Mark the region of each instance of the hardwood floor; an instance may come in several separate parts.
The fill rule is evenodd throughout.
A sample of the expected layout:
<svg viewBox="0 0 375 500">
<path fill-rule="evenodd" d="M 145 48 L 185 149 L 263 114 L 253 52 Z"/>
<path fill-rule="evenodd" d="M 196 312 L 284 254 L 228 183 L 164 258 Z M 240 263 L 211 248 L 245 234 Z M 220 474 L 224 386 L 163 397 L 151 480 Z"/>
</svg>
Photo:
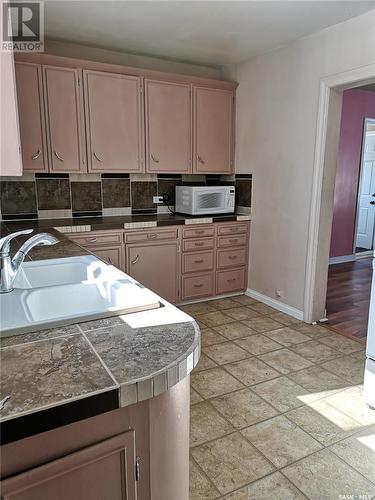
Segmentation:
<svg viewBox="0 0 375 500">
<path fill-rule="evenodd" d="M 327 302 L 327 313 L 328 321 L 326 325 L 338 332 L 354 339 L 365 342 L 367 333 L 367 328 L 369 307 L 372 272 L 372 258 L 370 257 L 351 262 L 330 265 L 328 277 Z"/>
</svg>

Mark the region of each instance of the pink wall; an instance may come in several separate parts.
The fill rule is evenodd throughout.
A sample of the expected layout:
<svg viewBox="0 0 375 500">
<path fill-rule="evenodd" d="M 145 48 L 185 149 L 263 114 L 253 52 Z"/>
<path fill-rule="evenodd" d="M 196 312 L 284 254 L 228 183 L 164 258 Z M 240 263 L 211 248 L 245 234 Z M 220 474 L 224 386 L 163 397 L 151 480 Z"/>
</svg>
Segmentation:
<svg viewBox="0 0 375 500">
<path fill-rule="evenodd" d="M 351 255 L 353 251 L 353 247 L 356 217 L 357 199 L 361 155 L 362 137 L 364 118 L 375 118 L 375 92 L 351 89 L 344 92 L 343 100 L 339 148 L 334 199 L 334 208 L 330 255 L 332 257 Z"/>
</svg>

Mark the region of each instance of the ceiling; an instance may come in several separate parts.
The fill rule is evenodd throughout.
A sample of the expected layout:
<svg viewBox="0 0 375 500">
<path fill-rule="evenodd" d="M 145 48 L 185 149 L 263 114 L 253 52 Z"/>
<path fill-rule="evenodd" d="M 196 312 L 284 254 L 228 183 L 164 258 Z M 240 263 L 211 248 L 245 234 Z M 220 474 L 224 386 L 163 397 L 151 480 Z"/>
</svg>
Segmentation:
<svg viewBox="0 0 375 500">
<path fill-rule="evenodd" d="M 312 1 L 308 0 L 292 1 L 179 1 L 114 1 L 110 0 L 94 1 L 72 1 L 46 0 L 45 5 L 45 31 L 48 38 L 78 43 L 107 49 L 215 66 L 220 66 L 239 63 L 251 57 L 286 44 L 294 40 L 361 14 L 375 7 L 375 1 Z"/>
</svg>

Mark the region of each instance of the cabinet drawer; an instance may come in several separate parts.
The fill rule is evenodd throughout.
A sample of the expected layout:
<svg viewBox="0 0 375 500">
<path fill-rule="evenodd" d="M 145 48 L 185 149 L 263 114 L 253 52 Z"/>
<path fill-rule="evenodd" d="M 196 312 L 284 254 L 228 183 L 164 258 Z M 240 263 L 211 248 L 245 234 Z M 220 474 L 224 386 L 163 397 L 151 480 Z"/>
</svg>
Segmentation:
<svg viewBox="0 0 375 500">
<path fill-rule="evenodd" d="M 219 250 L 217 252 L 217 268 L 223 268 L 237 266 L 242 266 L 246 264 L 246 248 L 235 248 L 237 249 Z"/>
<path fill-rule="evenodd" d="M 222 271 L 217 272 L 216 287 L 216 293 L 219 294 L 225 293 L 233 291 L 242 290 L 245 288 L 246 278 L 245 274 L 246 272 L 246 268 L 239 268 L 241 269 Z"/>
<path fill-rule="evenodd" d="M 122 234 L 119 232 L 106 232 L 104 231 L 102 232 L 76 233 L 72 234 L 70 233 L 66 235 L 69 239 L 85 247 L 95 246 L 102 245 L 106 245 L 121 244 L 122 240 Z"/>
<path fill-rule="evenodd" d="M 186 240 L 183 241 L 183 251 L 187 251 L 213 249 L 214 247 L 214 238 L 205 238 L 207 239 Z"/>
<path fill-rule="evenodd" d="M 221 235 L 229 235 L 234 234 L 247 233 L 248 229 L 248 224 L 246 223 L 237 223 L 233 224 L 227 224 L 219 225 L 218 230 L 218 234 Z"/>
<path fill-rule="evenodd" d="M 196 253 L 184 254 L 182 258 L 182 273 L 188 273 L 195 272 L 212 270 L 214 265 L 214 256 L 212 251 L 208 252 L 202 252 Z"/>
<path fill-rule="evenodd" d="M 214 294 L 214 288 L 213 283 L 214 273 L 206 273 L 192 276 L 182 276 L 182 300 L 188 300 L 201 297 L 210 296 Z"/>
<path fill-rule="evenodd" d="M 214 234 L 215 227 L 212 225 L 209 226 L 198 227 L 188 228 L 183 228 L 183 238 L 197 238 L 213 236 Z"/>
<path fill-rule="evenodd" d="M 243 234 L 241 234 L 237 236 L 219 236 L 218 239 L 218 248 L 223 248 L 237 246 L 245 246 L 247 243 L 247 235 Z"/>
<path fill-rule="evenodd" d="M 145 230 L 125 233 L 125 243 L 132 243 L 149 241 L 160 240 L 168 240 L 177 239 L 178 234 L 177 233 L 177 229 L 170 229 L 172 230 L 159 231 L 155 231 Z"/>
</svg>

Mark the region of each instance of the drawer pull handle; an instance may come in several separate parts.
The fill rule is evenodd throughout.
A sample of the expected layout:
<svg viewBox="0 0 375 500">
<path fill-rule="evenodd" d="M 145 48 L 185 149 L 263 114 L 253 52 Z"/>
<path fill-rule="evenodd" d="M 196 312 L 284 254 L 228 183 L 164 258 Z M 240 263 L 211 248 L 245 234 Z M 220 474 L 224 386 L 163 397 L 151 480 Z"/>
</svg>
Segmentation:
<svg viewBox="0 0 375 500">
<path fill-rule="evenodd" d="M 63 162 L 65 160 L 55 151 L 54 150 L 54 154 L 59 161 Z"/>
<path fill-rule="evenodd" d="M 31 157 L 33 161 L 34 160 L 38 159 L 41 153 L 41 151 L 39 148 L 38 151 Z"/>
<path fill-rule="evenodd" d="M 195 233 L 198 234 L 204 234 L 204 230 L 195 230 Z"/>
<path fill-rule="evenodd" d="M 201 283 L 199 284 L 194 284 L 195 289 L 196 288 L 200 288 L 203 287 L 203 284 Z"/>
<path fill-rule="evenodd" d="M 93 154 L 96 160 L 100 162 L 104 161 L 101 159 L 103 158 L 101 158 L 97 155 L 95 151 L 94 150 Z"/>
<path fill-rule="evenodd" d="M 96 242 L 97 240 L 97 238 L 95 237 L 90 237 L 92 238 L 87 238 L 86 241 L 89 242 Z"/>
<path fill-rule="evenodd" d="M 199 264 L 204 262 L 203 259 L 197 259 L 199 260 L 195 260 L 194 263 Z"/>
<path fill-rule="evenodd" d="M 228 283 L 236 281 L 236 279 L 234 278 L 230 278 L 232 279 L 227 279 L 227 281 Z"/>
<path fill-rule="evenodd" d="M 134 260 L 131 261 L 131 264 L 136 264 L 138 262 L 140 257 L 138 256 L 140 255 L 137 255 Z"/>
<path fill-rule="evenodd" d="M 204 245 L 204 242 L 196 242 L 195 245 L 196 246 L 200 247 Z"/>
<path fill-rule="evenodd" d="M 237 259 L 237 256 L 233 255 L 232 256 L 228 256 L 229 261 L 230 260 L 234 260 Z"/>
<path fill-rule="evenodd" d="M 238 239 L 229 239 L 229 242 L 232 243 L 237 243 L 238 241 Z"/>
<path fill-rule="evenodd" d="M 238 232 L 238 228 L 237 227 L 233 227 L 229 229 L 231 230 L 229 231 L 234 232 Z"/>
<path fill-rule="evenodd" d="M 157 238 L 157 234 L 151 233 L 152 234 L 148 234 L 148 238 L 150 239 L 154 239 Z"/>
</svg>

